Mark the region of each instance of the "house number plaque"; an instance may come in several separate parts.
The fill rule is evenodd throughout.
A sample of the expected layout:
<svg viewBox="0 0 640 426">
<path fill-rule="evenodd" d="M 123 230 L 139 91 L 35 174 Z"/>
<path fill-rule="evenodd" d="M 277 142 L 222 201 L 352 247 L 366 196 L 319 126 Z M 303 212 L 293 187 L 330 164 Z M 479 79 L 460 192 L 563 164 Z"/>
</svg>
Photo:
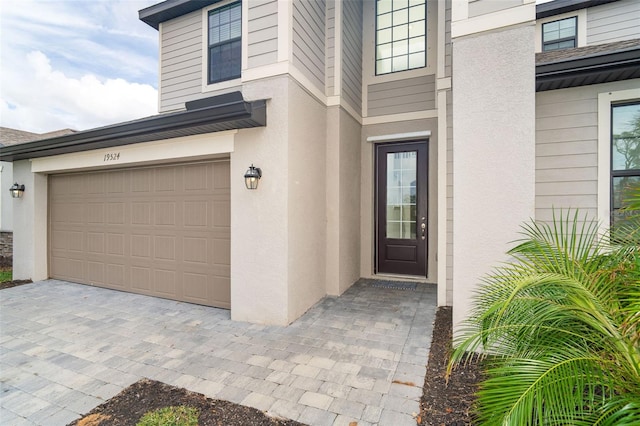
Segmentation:
<svg viewBox="0 0 640 426">
<path fill-rule="evenodd" d="M 108 153 L 104 155 L 103 161 L 106 162 L 118 160 L 120 157 L 120 152 L 116 152 L 118 153 Z"/>
</svg>

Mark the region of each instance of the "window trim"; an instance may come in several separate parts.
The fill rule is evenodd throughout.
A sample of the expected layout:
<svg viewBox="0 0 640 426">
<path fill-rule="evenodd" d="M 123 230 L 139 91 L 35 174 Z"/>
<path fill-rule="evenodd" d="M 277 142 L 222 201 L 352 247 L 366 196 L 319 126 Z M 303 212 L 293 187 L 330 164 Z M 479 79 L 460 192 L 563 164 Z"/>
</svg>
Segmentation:
<svg viewBox="0 0 640 426">
<path fill-rule="evenodd" d="M 640 88 L 623 90 L 598 93 L 598 191 L 597 196 L 598 216 L 602 235 L 606 235 L 611 227 L 612 201 L 612 168 L 611 164 L 612 150 L 612 105 L 626 104 L 640 101 Z"/>
<path fill-rule="evenodd" d="M 241 78 L 242 72 L 242 54 L 243 48 L 242 43 L 243 35 L 242 31 L 243 25 L 243 21 L 242 0 L 234 0 L 223 4 L 208 10 L 206 13 L 206 20 L 207 24 L 204 28 L 204 32 L 206 33 L 206 56 L 203 60 L 206 58 L 206 67 L 207 71 L 206 80 L 207 84 L 211 85 Z M 240 45 L 240 65 L 238 75 L 235 75 L 228 78 L 224 78 L 217 80 L 211 80 L 211 71 L 210 67 L 211 61 L 211 48 L 234 43 L 239 41 Z M 211 45 L 210 43 L 209 24 L 209 19 L 211 14 L 225 8 L 230 9 L 235 7 L 238 6 L 240 10 L 240 36 Z"/>
<path fill-rule="evenodd" d="M 536 27 L 535 50 L 537 53 L 542 52 L 542 40 L 543 38 L 542 25 L 548 23 L 573 17 L 577 17 L 576 36 L 576 47 L 583 47 L 587 45 L 587 20 L 586 9 L 581 9 L 576 11 L 555 15 L 540 19 L 536 21 Z"/>
<path fill-rule="evenodd" d="M 373 30 L 374 34 L 373 59 L 373 73 L 375 77 L 386 76 L 396 74 L 403 72 L 419 70 L 425 69 L 429 67 L 429 56 L 428 52 L 429 48 L 428 42 L 429 42 L 429 0 L 424 0 L 425 15 L 424 20 L 424 30 L 425 48 L 424 53 L 425 65 L 420 67 L 410 68 L 397 71 L 392 70 L 388 72 L 379 74 L 377 70 L 377 65 L 378 59 L 377 55 L 378 47 L 378 29 L 377 25 L 378 19 L 378 1 L 374 0 L 373 16 L 374 20 Z M 392 24 L 389 28 L 393 31 L 394 25 Z M 409 53 L 406 54 L 408 61 Z M 408 5 L 407 10 L 411 7 Z M 394 59 L 392 55 L 390 59 Z M 409 40 L 410 36 L 406 39 Z"/>
<path fill-rule="evenodd" d="M 609 130 L 610 146 L 610 179 L 610 224 L 613 225 L 614 209 L 614 178 L 633 177 L 640 177 L 640 169 L 633 169 L 613 170 L 613 154 L 614 148 L 613 139 L 614 135 L 613 122 L 614 108 L 622 106 L 636 105 L 640 106 L 640 99 L 632 99 L 619 102 L 612 102 L 610 105 L 610 132 Z"/>
<path fill-rule="evenodd" d="M 573 40 L 574 44 L 573 48 L 578 47 L 578 31 L 579 33 L 578 24 L 578 19 L 577 15 L 573 15 L 575 16 L 571 16 L 550 21 L 541 24 L 541 48 L 543 52 L 568 49 L 566 48 L 562 48 L 546 50 L 545 46 L 555 43 L 559 43 L 571 40 Z M 557 22 L 565 21 L 573 19 L 575 23 L 574 25 L 575 31 L 573 36 L 555 39 L 552 41 L 544 41 L 544 26 Z"/>
<path fill-rule="evenodd" d="M 247 52 L 248 46 L 247 42 L 248 38 L 248 2 L 240 0 L 223 0 L 201 10 L 201 26 L 202 30 L 201 57 L 201 92 L 204 93 L 235 88 L 239 88 L 242 84 L 242 79 L 247 67 L 248 56 Z M 208 61 L 209 49 L 208 40 L 209 35 L 208 26 L 208 18 L 210 10 L 211 11 L 237 2 L 241 3 L 241 77 L 214 83 L 208 83 L 209 77 Z"/>
</svg>

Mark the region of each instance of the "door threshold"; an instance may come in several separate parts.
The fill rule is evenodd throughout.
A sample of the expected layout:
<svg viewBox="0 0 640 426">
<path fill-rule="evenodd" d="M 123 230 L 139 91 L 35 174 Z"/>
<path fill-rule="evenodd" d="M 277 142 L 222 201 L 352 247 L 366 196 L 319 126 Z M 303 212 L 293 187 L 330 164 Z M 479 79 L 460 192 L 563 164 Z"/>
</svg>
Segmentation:
<svg viewBox="0 0 640 426">
<path fill-rule="evenodd" d="M 429 283 L 426 277 L 411 275 L 387 274 L 375 274 L 370 277 L 373 279 L 382 279 L 396 281 L 405 281 L 418 282 L 428 284 L 436 284 L 434 283 Z"/>
</svg>

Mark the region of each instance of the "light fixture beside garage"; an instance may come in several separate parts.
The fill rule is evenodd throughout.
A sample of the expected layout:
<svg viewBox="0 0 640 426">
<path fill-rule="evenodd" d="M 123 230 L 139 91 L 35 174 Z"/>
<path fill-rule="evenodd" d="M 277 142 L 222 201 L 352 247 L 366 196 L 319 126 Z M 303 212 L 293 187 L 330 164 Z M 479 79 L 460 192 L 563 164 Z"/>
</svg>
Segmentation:
<svg viewBox="0 0 640 426">
<path fill-rule="evenodd" d="M 262 173 L 261 169 L 256 167 L 252 164 L 246 172 L 244 176 L 247 189 L 257 189 L 259 180 L 261 179 Z"/>
<path fill-rule="evenodd" d="M 22 197 L 25 190 L 25 186 L 24 184 L 20 185 L 16 182 L 10 189 L 11 194 L 12 198 L 20 198 Z"/>
</svg>

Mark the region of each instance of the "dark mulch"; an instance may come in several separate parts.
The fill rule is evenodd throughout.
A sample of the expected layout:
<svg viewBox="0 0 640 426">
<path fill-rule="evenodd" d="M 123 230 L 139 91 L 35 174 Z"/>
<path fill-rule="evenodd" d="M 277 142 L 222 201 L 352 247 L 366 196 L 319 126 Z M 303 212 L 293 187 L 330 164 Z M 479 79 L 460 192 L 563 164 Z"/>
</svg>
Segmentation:
<svg viewBox="0 0 640 426">
<path fill-rule="evenodd" d="M 32 283 L 32 280 L 14 280 L 12 281 L 8 281 L 0 283 L 0 290 L 8 288 L 10 288 L 25 284 Z"/>
<path fill-rule="evenodd" d="M 201 394 L 147 379 L 143 379 L 130 386 L 114 397 L 96 408 L 79 420 L 73 422 L 68 426 L 124 426 L 135 425 L 146 412 L 164 407 L 183 405 L 196 408 L 200 411 L 198 426 L 229 425 L 284 425 L 289 426 L 302 425 L 298 422 L 271 417 L 256 409 L 221 400 L 216 400 L 208 398 Z"/>
<path fill-rule="evenodd" d="M 443 425 L 452 426 L 473 425 L 473 417 L 470 411 L 475 401 L 475 393 L 477 389 L 477 385 L 483 378 L 481 368 L 477 362 L 471 362 L 457 367 L 453 372 L 447 384 L 446 377 L 446 371 L 452 348 L 452 309 L 448 307 L 442 307 L 437 310 L 421 402 L 421 412 L 418 424 L 426 426 L 439 426 Z"/>
<path fill-rule="evenodd" d="M 11 268 L 12 266 L 12 257 L 6 256 L 0 256 L 0 269 Z"/>
</svg>

